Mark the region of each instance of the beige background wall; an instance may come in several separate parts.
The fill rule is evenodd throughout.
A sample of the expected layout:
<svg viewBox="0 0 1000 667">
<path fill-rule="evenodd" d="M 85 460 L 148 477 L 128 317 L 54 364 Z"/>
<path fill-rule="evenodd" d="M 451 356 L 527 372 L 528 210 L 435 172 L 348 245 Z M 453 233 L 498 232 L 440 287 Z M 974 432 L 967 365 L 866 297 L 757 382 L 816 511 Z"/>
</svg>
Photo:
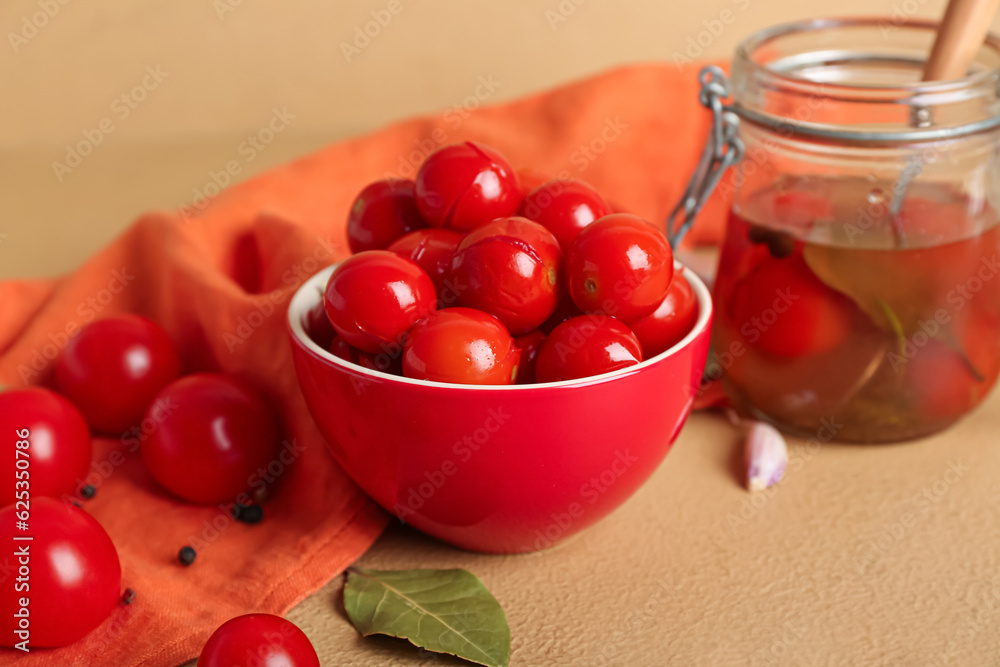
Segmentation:
<svg viewBox="0 0 1000 667">
<path fill-rule="evenodd" d="M 264 126 L 276 106 L 294 115 L 287 129 L 245 166 L 241 178 L 340 138 L 364 132 L 407 115 L 445 110 L 471 100 L 482 76 L 496 83 L 484 102 L 496 102 L 633 60 L 670 60 L 700 38 L 705 56 L 725 56 L 741 36 L 776 21 L 816 15 L 900 12 L 939 15 L 944 0 L 843 0 L 835 4 L 797 0 L 542 0 L 360 0 L 352 1 L 288 0 L 281 2 L 258 0 L 4 0 L 0 8 L 0 235 L 0 276 L 52 275 L 75 265 L 143 210 L 188 203 L 213 171 L 237 155 L 244 137 Z M 66 145 L 84 140 L 86 130 L 102 141 L 72 172 L 56 174 L 51 163 L 67 159 Z M 386 25 L 348 57 L 342 47 L 372 20 L 374 11 Z M 159 81 L 147 75 L 148 67 L 166 74 Z M 114 131 L 97 134 L 103 120 Z"/>
</svg>

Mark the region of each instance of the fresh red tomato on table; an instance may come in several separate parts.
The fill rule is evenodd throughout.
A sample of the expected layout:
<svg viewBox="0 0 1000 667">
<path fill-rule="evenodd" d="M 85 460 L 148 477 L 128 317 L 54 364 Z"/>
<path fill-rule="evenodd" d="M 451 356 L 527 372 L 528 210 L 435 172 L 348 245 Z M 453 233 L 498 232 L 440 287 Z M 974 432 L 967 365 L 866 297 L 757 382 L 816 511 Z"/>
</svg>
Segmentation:
<svg viewBox="0 0 1000 667">
<path fill-rule="evenodd" d="M 535 371 L 538 382 L 554 382 L 581 378 L 606 373 L 639 364 L 643 361 L 642 348 L 639 340 L 626 324 L 614 318 L 603 315 L 584 315 L 569 320 L 556 327 L 548 337 L 538 353 Z"/>
<path fill-rule="evenodd" d="M 673 254 L 664 234 L 656 227 L 636 216 L 628 214 L 610 214 L 590 224 L 578 234 L 566 253 L 565 269 L 569 293 L 577 306 L 586 312 L 601 313 L 629 321 L 650 315 L 666 296 L 673 276 Z"/>
<path fill-rule="evenodd" d="M 320 663 L 314 648 L 305 634 L 293 623 L 275 615 L 258 613 L 240 616 L 227 621 L 214 632 L 204 646 L 197 662 L 198 667 L 232 667 L 236 666 L 275 667 L 319 667 Z"/>
<path fill-rule="evenodd" d="M 496 316 L 512 335 L 522 335 L 538 327 L 551 315 L 556 306 L 561 282 L 562 254 L 557 240 L 549 231 L 539 224 L 520 217 L 498 219 L 467 234 L 458 247 L 453 257 L 450 275 L 456 287 L 459 305 L 478 309 Z"/>
<path fill-rule="evenodd" d="M 464 384 L 510 384 L 514 382 L 518 368 L 519 352 L 508 332 L 496 317 L 472 308 L 455 307 L 443 309 L 432 314 L 417 324 L 410 332 L 406 342 L 403 360 L 403 372 L 406 377 L 417 379 Z"/>
<path fill-rule="evenodd" d="M 402 343 L 406 333 L 415 322 L 436 309 L 436 296 L 434 286 L 428 275 L 413 261 L 388 251 L 374 250 L 354 255 L 337 266 L 330 278 L 325 291 L 325 305 L 327 314 L 334 329 L 350 345 L 367 352 L 378 353 Z"/>
<path fill-rule="evenodd" d="M 180 374 L 179 356 L 171 338 L 159 325 L 140 315 L 127 314 L 114 316 L 91 323 L 69 340 L 56 366 L 56 386 L 80 411 L 94 430 L 114 434 L 121 434 L 140 423 L 153 397 Z"/>
<path fill-rule="evenodd" d="M 0 391 L 0 435 L 2 446 L 0 466 L 0 507 L 13 503 L 19 498 L 56 497 L 73 494 L 89 471 L 92 459 L 91 436 L 84 418 L 72 404 L 60 395 L 40 386 L 23 389 Z"/>
<path fill-rule="evenodd" d="M 465 142 L 442 147 L 430 155 L 421 166 L 416 177 L 416 195 L 418 208 L 423 218 L 432 226 L 466 230 L 470 230 L 487 223 L 494 219 L 514 215 L 521 201 L 517 176 L 505 158 L 493 148 L 473 142 Z"/>
<path fill-rule="evenodd" d="M 556 180 L 548 181 L 531 191 L 525 198 L 519 210 L 520 215 L 543 225 L 556 237 L 563 248 L 568 248 L 580 231 L 596 220 L 610 213 L 610 208 L 598 192 L 585 183 L 575 180 Z"/>
<path fill-rule="evenodd" d="M 266 469 L 278 453 L 279 432 L 269 405 L 257 391 L 237 379 L 223 375 L 203 373 L 184 377 L 167 386 L 155 399 L 148 417 L 158 425 L 141 445 L 141 455 L 150 473 L 163 487 L 183 499 L 193 503 L 210 504 L 225 502 L 250 489 L 259 470 Z"/>
<path fill-rule="evenodd" d="M 642 344 L 644 358 L 650 358 L 665 351 L 683 339 L 693 328 L 698 316 L 697 302 L 690 284 L 682 273 L 675 273 L 667 295 L 653 313 L 637 320 L 627 322 Z"/>
<path fill-rule="evenodd" d="M 353 253 L 369 250 L 385 249 L 395 241 L 404 235 L 426 226 L 419 213 L 416 204 L 414 181 L 406 179 L 387 179 L 373 182 L 361 191 L 351 206 L 347 227 L 349 247 Z"/>
<path fill-rule="evenodd" d="M 79 640 L 103 622 L 116 607 L 120 599 L 122 571 L 117 552 L 109 536 L 97 521 L 84 511 L 69 502 L 48 498 L 32 498 L 28 511 L 21 505 L 10 505 L 0 511 L 0 535 L 8 551 L 7 557 L 14 568 L 0 589 L 0 645 L 12 647 L 26 637 L 17 633 L 27 625 L 30 648 L 66 646 Z M 17 572 L 23 565 L 29 574 L 22 576 Z M 19 541 L 15 538 L 31 536 L 31 541 Z M 28 556 L 20 555 L 26 548 Z"/>
</svg>

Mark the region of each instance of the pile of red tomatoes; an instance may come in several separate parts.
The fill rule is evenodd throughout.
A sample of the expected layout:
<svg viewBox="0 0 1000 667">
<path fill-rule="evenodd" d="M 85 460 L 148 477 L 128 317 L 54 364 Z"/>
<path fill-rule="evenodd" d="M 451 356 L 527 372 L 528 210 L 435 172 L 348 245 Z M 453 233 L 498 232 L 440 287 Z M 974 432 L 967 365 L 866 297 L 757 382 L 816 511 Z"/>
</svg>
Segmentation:
<svg viewBox="0 0 1000 667">
<path fill-rule="evenodd" d="M 260 498 L 254 475 L 278 457 L 280 437 L 277 421 L 267 400 L 255 388 L 232 376 L 207 372 L 182 376 L 179 354 L 170 336 L 157 324 L 139 315 L 118 315 L 87 324 L 69 340 L 55 368 L 54 389 L 40 387 L 0 390 L 0 431 L 3 445 L 0 460 L 0 535 L 14 552 L 7 562 L 14 573 L 0 585 L 0 645 L 22 650 L 63 646 L 76 642 L 107 619 L 119 605 L 131 603 L 135 593 L 129 589 L 122 595 L 122 568 L 116 548 L 103 526 L 81 507 L 132 453 L 138 452 L 154 480 L 184 502 L 203 505 L 226 503 L 245 509 Z M 232 620 L 218 630 L 223 638 L 213 637 L 199 664 L 229 666 L 249 650 L 259 657 L 301 655 L 299 666 L 320 664 L 306 637 L 281 617 L 255 615 Z M 98 466 L 93 462 L 92 432 L 121 441 Z M 280 631 L 288 642 L 272 647 L 264 635 Z"/>
<path fill-rule="evenodd" d="M 502 154 L 485 145 L 467 142 L 441 147 L 423 162 L 414 180 L 392 179 L 374 182 L 361 191 L 350 210 L 347 233 L 353 255 L 335 268 L 326 287 L 324 301 L 306 322 L 312 338 L 336 356 L 369 369 L 422 380 L 464 384 L 516 384 L 556 382 L 602 374 L 635 365 L 672 347 L 686 336 L 697 318 L 696 301 L 689 282 L 675 269 L 671 247 L 660 229 L 634 215 L 613 212 L 599 193 L 582 181 L 554 179 L 523 192 L 516 174 Z"/>
</svg>

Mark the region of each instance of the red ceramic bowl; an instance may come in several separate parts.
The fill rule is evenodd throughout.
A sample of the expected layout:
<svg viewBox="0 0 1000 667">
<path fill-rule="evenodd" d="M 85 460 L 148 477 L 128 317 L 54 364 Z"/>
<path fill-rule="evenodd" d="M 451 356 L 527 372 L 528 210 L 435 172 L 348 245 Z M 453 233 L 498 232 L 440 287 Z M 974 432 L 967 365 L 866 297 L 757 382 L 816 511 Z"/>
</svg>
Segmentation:
<svg viewBox="0 0 1000 667">
<path fill-rule="evenodd" d="M 519 553 L 546 548 L 598 521 L 627 500 L 661 463 L 690 412 L 694 388 L 699 385 L 710 341 L 711 301 L 707 287 L 690 271 L 685 272 L 699 301 L 700 313 L 694 329 L 677 346 L 632 368 L 582 379 L 548 384 L 501 386 L 458 385 L 408 379 L 362 368 L 330 354 L 308 338 L 303 325 L 307 313 L 318 303 L 333 266 L 311 277 L 294 296 L 287 312 L 295 366 L 306 403 L 338 462 L 369 495 L 400 520 L 456 546 L 480 552 Z"/>
</svg>

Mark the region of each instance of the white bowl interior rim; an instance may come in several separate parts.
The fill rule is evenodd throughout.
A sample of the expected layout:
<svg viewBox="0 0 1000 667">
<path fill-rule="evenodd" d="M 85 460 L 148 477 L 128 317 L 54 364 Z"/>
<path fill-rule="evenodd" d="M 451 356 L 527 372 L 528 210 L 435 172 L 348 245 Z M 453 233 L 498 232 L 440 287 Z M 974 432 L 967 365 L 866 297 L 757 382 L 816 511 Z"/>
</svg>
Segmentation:
<svg viewBox="0 0 1000 667">
<path fill-rule="evenodd" d="M 682 270 L 693 290 L 699 304 L 699 314 L 695 325 L 682 340 L 667 350 L 636 365 L 602 374 L 583 378 L 550 383 L 499 385 L 458 384 L 408 378 L 365 368 L 336 356 L 316 344 L 306 333 L 303 323 L 306 315 L 319 303 L 329 277 L 336 267 L 336 263 L 317 272 L 302 284 L 291 299 L 287 312 L 288 323 L 295 337 L 312 353 L 334 364 L 375 379 L 429 387 L 483 391 L 503 391 L 536 390 L 564 386 L 579 386 L 604 382 L 637 372 L 644 367 L 654 364 L 672 355 L 687 345 L 707 327 L 712 309 L 711 295 L 706 285 L 692 270 L 684 268 L 679 262 L 675 262 L 675 271 Z"/>
</svg>

